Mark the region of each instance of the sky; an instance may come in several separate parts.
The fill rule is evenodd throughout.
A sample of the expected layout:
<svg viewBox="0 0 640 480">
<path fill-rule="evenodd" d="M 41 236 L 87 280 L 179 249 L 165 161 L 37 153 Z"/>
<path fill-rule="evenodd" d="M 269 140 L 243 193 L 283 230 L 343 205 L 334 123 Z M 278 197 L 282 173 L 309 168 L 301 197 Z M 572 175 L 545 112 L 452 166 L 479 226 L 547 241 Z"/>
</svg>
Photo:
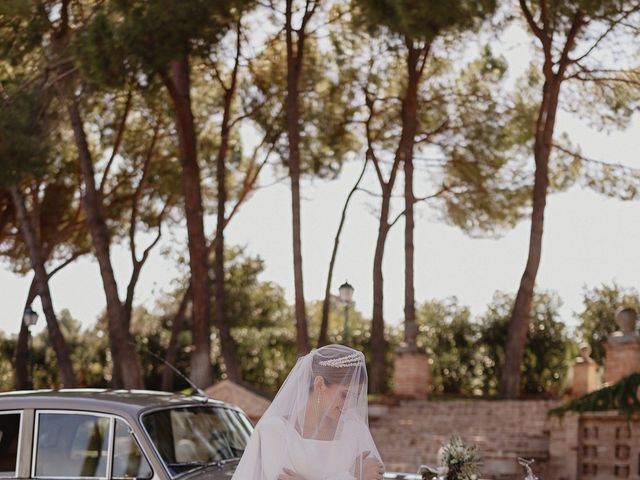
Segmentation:
<svg viewBox="0 0 640 480">
<path fill-rule="evenodd" d="M 616 282 L 621 286 L 637 288 L 640 269 L 640 203 L 617 201 L 574 186 L 568 191 L 550 196 L 547 204 L 541 264 L 537 281 L 537 288 L 556 291 L 564 302 L 560 316 L 570 327 L 576 323 L 575 313 L 581 311 L 583 289 Z M 416 214 L 415 247 L 415 289 L 417 302 L 454 296 L 475 315 L 481 315 L 497 290 L 515 293 L 526 261 L 529 233 L 529 220 L 525 219 L 499 239 L 473 239 L 455 228 L 435 221 L 433 209 L 427 204 L 419 204 Z M 263 257 L 266 267 L 261 278 L 282 285 L 289 303 L 293 301 L 292 237 L 290 219 L 290 190 L 286 181 L 256 191 L 229 225 L 226 234 L 227 244 L 244 246 L 247 253 Z M 302 192 L 302 240 L 305 295 L 307 302 L 323 298 L 329 260 L 343 202 L 360 172 L 361 164 L 351 161 L 336 180 L 304 181 Z M 372 266 L 377 230 L 376 199 L 358 192 L 350 206 L 334 272 L 333 293 L 345 279 L 355 287 L 354 300 L 357 308 L 370 318 L 372 306 Z M 85 326 L 92 325 L 106 304 L 97 264 L 91 256 L 87 256 L 55 275 L 50 284 L 55 310 L 66 308 Z M 566 132 L 587 157 L 640 168 L 640 122 L 637 118 L 626 131 L 608 133 L 596 131 L 562 111 L 557 120 L 557 133 Z M 385 281 L 384 321 L 392 325 L 400 324 L 403 316 L 404 286 L 403 224 L 399 221 L 388 238 L 383 266 Z M 6 264 L 0 264 L 0 329 L 10 334 L 18 332 L 30 279 L 12 274 Z M 174 259 L 163 256 L 164 248 L 156 248 L 143 269 L 134 302 L 151 308 L 161 292 L 169 290 L 171 282 L 177 275 Z M 511 82 L 527 67 L 533 49 L 530 37 L 516 27 L 509 29 L 496 49 L 508 59 Z M 112 256 L 122 295 L 130 272 L 129 255 L 123 248 L 115 247 Z M 164 246 L 186 240 L 179 234 L 164 239 Z M 274 172 L 267 172 L 261 183 L 268 186 L 274 178 Z M 364 183 L 373 189 L 375 182 L 373 175 L 368 175 Z M 213 219 L 206 219 L 207 232 L 213 231 Z M 44 329 L 42 316 L 34 331 Z M 42 312 L 37 299 L 33 309 Z M 417 179 L 417 190 L 425 183 Z M 416 191 L 418 197 L 430 192 Z"/>
</svg>

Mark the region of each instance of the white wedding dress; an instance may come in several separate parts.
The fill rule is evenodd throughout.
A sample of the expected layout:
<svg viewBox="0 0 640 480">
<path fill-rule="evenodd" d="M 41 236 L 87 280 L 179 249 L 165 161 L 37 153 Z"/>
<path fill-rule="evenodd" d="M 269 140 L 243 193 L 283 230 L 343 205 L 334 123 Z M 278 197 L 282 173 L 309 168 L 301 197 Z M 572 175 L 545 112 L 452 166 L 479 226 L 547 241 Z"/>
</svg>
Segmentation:
<svg viewBox="0 0 640 480">
<path fill-rule="evenodd" d="M 362 470 L 362 455 L 382 461 L 368 428 L 366 389 L 366 371 L 364 367 L 364 357 L 357 351 L 361 360 L 356 369 L 351 362 L 346 367 L 327 365 L 320 365 L 312 369 L 312 365 L 318 365 L 318 358 L 342 358 L 356 351 L 343 346 L 330 345 L 313 351 L 298 361 L 269 408 L 258 423 L 249 441 L 232 480 L 275 480 L 287 469 L 291 470 L 304 480 L 361 480 L 357 473 Z M 335 425 L 335 432 L 330 439 L 313 438 L 320 435 L 307 434 L 304 438 L 298 425 L 305 425 L 304 416 L 315 410 L 314 393 L 318 393 L 321 389 L 310 391 L 309 382 L 321 375 L 329 386 L 325 393 L 333 399 L 345 397 L 344 403 L 340 400 L 327 400 L 317 403 L 324 412 L 324 416 L 318 415 L 324 422 L 331 414 L 331 425 Z M 310 401 L 308 409 L 300 409 Z M 314 363 L 312 357 L 319 354 Z"/>
<path fill-rule="evenodd" d="M 261 423 L 252 436 L 243 456 L 243 460 L 249 465 L 261 464 L 263 470 L 261 480 L 275 480 L 285 467 L 296 472 L 306 480 L 354 480 L 356 477 L 350 473 L 358 455 L 365 451 L 358 448 L 358 439 L 367 428 L 363 425 L 358 425 L 354 420 L 346 430 L 353 429 L 353 435 L 347 434 L 343 439 L 323 440 L 303 438 L 295 428 L 287 428 L 287 421 L 283 418 L 273 418 Z M 284 452 L 286 458 L 282 458 Z M 287 446 L 286 450 L 282 447 Z"/>
</svg>

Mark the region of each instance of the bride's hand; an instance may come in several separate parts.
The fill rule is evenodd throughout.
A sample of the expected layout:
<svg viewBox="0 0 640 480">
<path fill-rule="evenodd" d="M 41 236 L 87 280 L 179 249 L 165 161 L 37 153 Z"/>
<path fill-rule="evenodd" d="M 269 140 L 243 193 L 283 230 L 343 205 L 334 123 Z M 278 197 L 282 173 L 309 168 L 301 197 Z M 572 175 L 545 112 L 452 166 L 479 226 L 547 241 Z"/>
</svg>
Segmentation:
<svg viewBox="0 0 640 480">
<path fill-rule="evenodd" d="M 282 473 L 278 475 L 277 480 L 306 480 L 301 476 L 294 471 L 290 469 L 286 468 L 284 468 Z"/>
<path fill-rule="evenodd" d="M 378 459 L 367 456 L 371 453 L 367 451 L 362 454 L 362 473 L 360 470 L 360 456 L 356 460 L 354 469 L 356 480 L 382 480 L 384 473 L 384 466 Z"/>
</svg>

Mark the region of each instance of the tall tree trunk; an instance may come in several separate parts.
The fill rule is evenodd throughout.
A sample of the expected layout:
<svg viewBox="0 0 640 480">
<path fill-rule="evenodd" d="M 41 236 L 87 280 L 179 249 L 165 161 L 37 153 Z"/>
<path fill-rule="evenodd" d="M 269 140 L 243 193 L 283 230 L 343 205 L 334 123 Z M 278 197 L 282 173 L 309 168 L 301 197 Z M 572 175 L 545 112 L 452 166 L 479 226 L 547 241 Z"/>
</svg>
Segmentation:
<svg viewBox="0 0 640 480">
<path fill-rule="evenodd" d="M 357 190 L 366 170 L 368 163 L 368 157 L 364 163 L 363 168 L 356 182 L 349 193 L 346 199 L 342 210 L 340 222 L 334 239 L 334 243 L 328 271 L 325 289 L 325 294 L 322 307 L 321 325 L 318 339 L 317 346 L 320 347 L 329 343 L 328 336 L 328 321 L 333 273 L 336 258 L 341 234 L 346 218 L 347 209 L 351 199 Z"/>
<path fill-rule="evenodd" d="M 390 227 L 388 220 L 390 209 L 392 184 L 386 184 L 382 190 L 382 201 L 373 266 L 373 307 L 371 341 L 372 360 L 371 367 L 371 392 L 378 394 L 384 392 L 386 383 L 386 341 L 384 335 L 384 316 L 383 307 L 384 293 L 383 260 L 386 241 Z"/>
<path fill-rule="evenodd" d="M 390 229 L 389 216 L 391 204 L 391 198 L 400 162 L 400 148 L 397 152 L 387 181 L 385 181 L 379 160 L 376 155 L 371 134 L 371 122 L 375 115 L 375 101 L 365 89 L 365 100 L 369 112 L 369 116 L 365 123 L 367 143 L 367 157 L 372 160 L 381 189 L 382 200 L 379 221 L 378 234 L 374 256 L 372 276 L 373 276 L 373 304 L 371 342 L 372 356 L 370 376 L 371 393 L 381 393 L 385 390 L 386 382 L 386 342 L 384 336 L 384 318 L 383 305 L 384 295 L 383 260 L 386 240 Z"/>
<path fill-rule="evenodd" d="M 71 94 L 67 101 L 68 112 L 70 117 L 85 189 L 82 202 L 85 211 L 87 224 L 96 256 L 99 266 L 106 298 L 107 309 L 109 338 L 114 370 L 114 378 L 121 379 L 123 388 L 144 388 L 144 381 L 140 362 L 132 343 L 132 339 L 127 326 L 128 322 L 124 306 L 119 297 L 117 285 L 110 257 L 110 237 L 102 209 L 102 200 L 95 186 L 95 175 L 92 158 L 89 150 L 77 99 Z"/>
<path fill-rule="evenodd" d="M 41 301 L 51 342 L 55 353 L 60 373 L 60 380 L 64 387 L 71 388 L 76 386 L 76 380 L 74 375 L 68 346 L 60 330 L 58 321 L 53 307 L 48 280 L 48 275 L 46 271 L 39 240 L 36 236 L 26 208 L 23 196 L 17 187 L 11 187 L 10 191 L 15 209 L 20 222 L 22 234 L 28 251 L 31 265 L 34 271 L 37 291 Z"/>
<path fill-rule="evenodd" d="M 521 368 L 531 313 L 531 307 L 537 273 L 540 265 L 544 222 L 544 213 L 549 182 L 548 173 L 548 167 L 561 83 L 559 79 L 553 77 L 545 82 L 543 89 L 543 98 L 537 119 L 535 143 L 534 145 L 535 171 L 530 239 L 527 262 L 523 273 L 513 309 L 509 320 L 507 337 L 505 362 L 499 386 L 499 397 L 513 399 L 519 396 Z"/>
<path fill-rule="evenodd" d="M 527 260 L 508 325 L 505 361 L 498 390 L 500 398 L 516 398 L 519 394 L 521 368 L 530 318 L 535 282 L 541 258 L 541 253 L 547 190 L 549 185 L 548 172 L 549 159 L 551 151 L 560 91 L 567 67 L 574 62 L 569 56 L 574 47 L 580 30 L 588 23 L 581 8 L 576 9 L 558 60 L 554 59 L 553 37 L 555 24 L 549 21 L 542 2 L 541 26 L 537 23 L 525 0 L 519 0 L 520 8 L 532 32 L 540 41 L 544 57 L 543 72 L 545 81 L 543 87 L 543 93 L 536 124 L 534 150 L 535 170 L 529 250 Z"/>
<path fill-rule="evenodd" d="M 415 47 L 411 39 L 407 39 L 406 43 L 408 48 L 407 65 L 408 82 L 402 110 L 403 122 L 403 130 L 402 159 L 404 163 L 404 172 L 405 182 L 404 189 L 405 211 L 405 302 L 404 306 L 405 320 L 405 340 L 409 348 L 417 348 L 416 340 L 418 331 L 415 315 L 414 262 L 414 211 L 415 197 L 413 189 L 413 153 L 417 128 L 417 108 L 418 104 L 417 93 L 421 73 L 419 65 L 422 50 Z"/>
<path fill-rule="evenodd" d="M 413 191 L 413 151 L 417 129 L 417 93 L 425 58 L 429 51 L 429 45 L 419 48 L 415 47 L 411 39 L 407 37 L 407 86 L 402 105 L 402 130 L 389 180 L 384 182 L 380 169 L 375 160 L 382 191 L 382 201 L 376 247 L 374 257 L 373 278 L 372 355 L 371 375 L 372 381 L 372 393 L 382 393 L 386 387 L 386 342 L 384 336 L 384 315 L 383 311 L 384 291 L 384 281 L 382 267 L 386 241 L 391 225 L 389 219 L 392 192 L 399 163 L 403 162 L 405 178 L 405 305 L 405 338 L 408 344 L 415 346 L 415 335 L 417 331 L 415 320 L 415 307 L 413 269 L 413 206 L 415 202 Z"/>
<path fill-rule="evenodd" d="M 16 347 L 15 368 L 15 390 L 24 390 L 29 388 L 29 344 L 28 346 L 29 331 L 21 317 L 20 328 Z M 36 280 L 35 275 L 31 282 L 27 297 L 25 304 L 24 310 L 32 304 L 37 294 Z"/>
<path fill-rule="evenodd" d="M 186 309 L 191 299 L 191 286 L 185 292 L 179 305 L 179 307 L 173 319 L 170 340 L 165 355 L 165 361 L 174 366 L 177 357 L 178 345 L 178 338 L 183 329 L 185 319 Z M 161 386 L 161 390 L 166 391 L 172 391 L 173 387 L 174 371 L 165 364 L 162 371 Z"/>
<path fill-rule="evenodd" d="M 286 111 L 286 124 L 289 148 L 289 172 L 291 183 L 293 254 L 295 301 L 295 312 L 297 332 L 297 347 L 299 355 L 304 355 L 309 351 L 310 347 L 308 335 L 304 293 L 301 242 L 300 170 L 300 155 L 299 146 L 300 142 L 299 87 L 299 80 L 304 50 L 304 27 L 295 31 L 292 25 L 293 0 L 286 0 L 286 36 L 287 58 L 287 88 Z M 294 50 L 293 31 L 297 32 L 298 39 Z"/>
<path fill-rule="evenodd" d="M 221 131 L 221 143 L 216 160 L 217 200 L 217 213 L 216 236 L 214 240 L 214 273 L 215 279 L 214 283 L 215 297 L 215 318 L 220 336 L 220 346 L 225 365 L 225 369 L 228 379 L 235 381 L 241 380 L 241 374 L 234 340 L 230 332 L 230 322 L 227 314 L 225 276 L 224 241 L 224 231 L 226 223 L 225 208 L 227 199 L 226 178 L 226 160 L 229 142 L 230 129 L 229 125 L 230 121 L 232 103 L 236 87 L 237 59 L 231 86 L 225 93 L 224 110 Z M 238 30 L 238 51 L 240 34 Z"/>
<path fill-rule="evenodd" d="M 207 247 L 204 231 L 200 171 L 197 159 L 197 142 L 190 96 L 190 75 L 188 58 L 185 56 L 170 63 L 168 74 L 163 77 L 173 104 L 179 144 L 179 154 L 182 171 L 182 188 L 184 197 L 187 228 L 193 302 L 193 338 L 194 348 L 191 359 L 191 380 L 202 389 L 208 387 L 212 382 L 210 327 L 210 306 Z"/>
</svg>

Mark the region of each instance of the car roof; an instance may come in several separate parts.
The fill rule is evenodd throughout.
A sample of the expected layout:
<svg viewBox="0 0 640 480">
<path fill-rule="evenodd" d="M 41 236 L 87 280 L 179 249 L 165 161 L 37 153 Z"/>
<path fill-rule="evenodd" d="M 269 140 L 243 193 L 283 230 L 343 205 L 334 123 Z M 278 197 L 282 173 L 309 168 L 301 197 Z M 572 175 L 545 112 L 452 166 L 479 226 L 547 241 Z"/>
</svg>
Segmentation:
<svg viewBox="0 0 640 480">
<path fill-rule="evenodd" d="M 60 389 L 56 390 L 37 390 L 0 393 L 0 409 L 40 408 L 74 410 L 104 411 L 110 413 L 127 413 L 133 417 L 146 410 L 156 408 L 191 405 L 203 405 L 205 402 L 202 397 L 165 392 L 142 390 L 75 389 Z M 224 402 L 208 398 L 206 404 L 234 408 L 238 408 Z"/>
</svg>

